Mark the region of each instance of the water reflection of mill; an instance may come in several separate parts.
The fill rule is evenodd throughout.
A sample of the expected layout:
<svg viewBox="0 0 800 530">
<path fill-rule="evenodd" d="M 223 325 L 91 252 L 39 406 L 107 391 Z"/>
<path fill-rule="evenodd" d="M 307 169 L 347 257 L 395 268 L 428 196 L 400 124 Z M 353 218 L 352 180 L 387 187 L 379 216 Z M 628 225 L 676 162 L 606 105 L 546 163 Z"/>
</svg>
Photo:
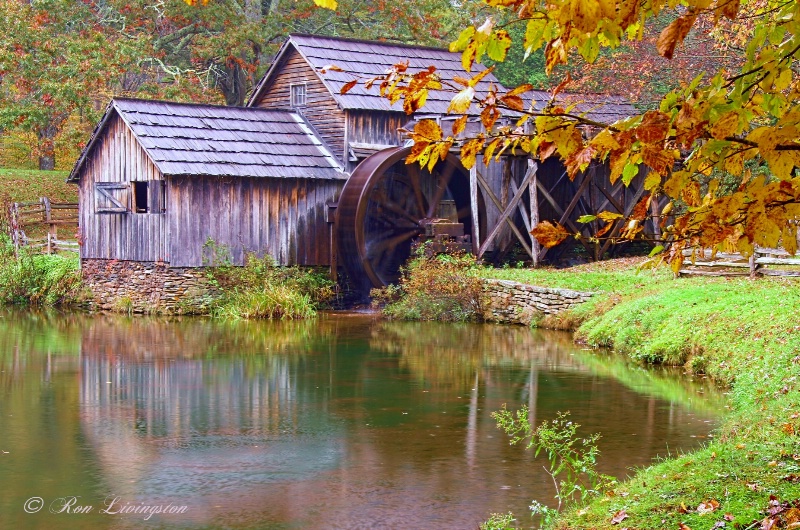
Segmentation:
<svg viewBox="0 0 800 530">
<path fill-rule="evenodd" d="M 307 509 L 301 500 L 286 502 L 285 495 L 306 499 L 321 487 L 366 502 L 385 491 L 404 491 L 405 499 L 443 491 L 441 502 L 452 503 L 449 491 L 466 468 L 482 488 L 498 488 L 530 473 L 524 469 L 486 466 L 491 459 L 516 462 L 521 454 L 509 448 L 488 414 L 506 402 L 512 407 L 527 404 L 538 421 L 552 418 L 557 410 L 569 410 L 588 432 L 605 431 L 610 421 L 628 425 L 637 438 L 613 438 L 603 447 L 604 455 L 619 466 L 606 472 L 624 473 L 629 466 L 645 464 L 676 433 L 703 432 L 704 426 L 686 428 L 686 423 L 720 406 L 713 398 L 698 399 L 698 385 L 632 366 L 612 357 L 600 358 L 575 348 L 565 334 L 541 334 L 515 327 L 395 323 L 330 317 L 313 322 L 217 324 L 195 319 L 179 323 L 145 319 L 97 321 L 84 329 L 81 346 L 80 401 L 82 427 L 114 491 L 133 495 L 195 497 L 219 494 L 246 504 L 258 490 L 262 499 L 278 500 L 289 521 Z M 386 479 L 375 485 L 363 472 L 377 469 Z M 630 390 L 648 387 L 647 399 Z M 435 484 L 420 485 L 420 476 Z M 208 522 L 210 514 L 194 514 Z"/>
</svg>

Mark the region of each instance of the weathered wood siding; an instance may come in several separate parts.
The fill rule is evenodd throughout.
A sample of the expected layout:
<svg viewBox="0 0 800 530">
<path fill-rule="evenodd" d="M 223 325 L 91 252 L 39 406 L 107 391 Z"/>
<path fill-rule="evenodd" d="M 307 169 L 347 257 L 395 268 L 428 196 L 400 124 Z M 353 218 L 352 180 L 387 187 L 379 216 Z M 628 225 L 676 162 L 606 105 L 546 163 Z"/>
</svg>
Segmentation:
<svg viewBox="0 0 800 530">
<path fill-rule="evenodd" d="M 129 183 L 135 181 L 163 180 L 162 175 L 147 156 L 123 121 L 117 116 L 112 119 L 87 163 L 79 185 L 79 231 L 82 241 L 80 253 L 81 258 L 99 258 L 125 260 L 150 261 L 167 260 L 168 239 L 166 213 L 132 213 L 132 195 Z M 119 196 L 129 211 L 122 213 L 107 213 L 97 212 L 96 183 L 128 183 L 128 190 L 120 190 Z"/>
<path fill-rule="evenodd" d="M 409 123 L 413 118 L 402 112 L 389 112 L 358 110 L 348 110 L 346 114 L 347 118 L 347 144 L 354 142 L 365 144 L 400 146 L 404 144 L 405 139 L 398 129 Z M 360 161 L 356 162 L 350 161 L 348 156 L 347 170 L 352 171 Z"/>
<path fill-rule="evenodd" d="M 211 177 L 171 177 L 168 196 L 169 228 L 170 234 L 169 261 L 172 266 L 202 266 L 208 264 L 208 253 L 204 263 L 204 245 L 211 240 L 217 248 L 228 248 L 233 264 L 243 264 L 246 253 L 272 256 L 282 265 L 328 266 L 330 262 L 330 229 L 325 219 L 326 201 L 336 199 L 342 186 L 342 182 L 323 180 Z"/>
<path fill-rule="evenodd" d="M 307 105 L 297 109 L 313 126 L 340 162 L 345 161 L 345 114 L 315 72 L 295 48 L 290 48 L 275 69 L 276 73 L 270 85 L 266 86 L 261 97 L 253 106 L 265 108 L 291 109 L 290 86 L 296 83 L 306 83 L 306 91 Z"/>
</svg>

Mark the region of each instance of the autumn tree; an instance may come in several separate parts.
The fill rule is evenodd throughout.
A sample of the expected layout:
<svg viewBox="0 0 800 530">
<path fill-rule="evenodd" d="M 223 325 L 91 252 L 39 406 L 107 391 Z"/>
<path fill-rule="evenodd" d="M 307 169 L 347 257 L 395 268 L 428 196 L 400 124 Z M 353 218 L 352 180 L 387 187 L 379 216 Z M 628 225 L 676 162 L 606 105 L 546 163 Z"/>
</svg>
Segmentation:
<svg viewBox="0 0 800 530">
<path fill-rule="evenodd" d="M 93 103 L 108 85 L 108 79 L 114 79 L 127 69 L 133 57 L 137 56 L 136 41 L 114 39 L 99 29 L 97 15 L 83 3 L 64 0 L 46 0 L 37 2 L 7 1 L 0 3 L 0 18 L 5 26 L 0 33 L 0 107 L 0 130 L 21 130 L 33 132 L 38 140 L 39 169 L 53 169 L 55 164 L 54 139 L 70 115 L 77 111 L 91 117 L 95 116 Z"/>
<path fill-rule="evenodd" d="M 425 91 L 448 89 L 455 93 L 448 111 L 458 116 L 452 130 L 443 131 L 435 122 L 423 119 L 409 135 L 416 144 L 408 161 L 431 165 L 452 147 L 460 148 L 463 162 L 469 168 L 481 152 L 488 158 L 510 150 L 537 158 L 560 157 L 572 178 L 596 159 L 610 164 L 612 180 L 630 181 L 643 164 L 650 170 L 645 186 L 650 195 L 665 194 L 672 199 L 664 214 L 676 205 L 670 225 L 664 227 L 670 245 L 668 257 L 677 271 L 683 260 L 683 249 L 703 247 L 718 250 L 732 245 L 748 256 L 754 245 L 783 246 L 793 254 L 797 247 L 797 222 L 800 217 L 800 121 L 798 67 L 800 44 L 800 3 L 790 0 L 483 0 L 493 12 L 489 17 L 464 29 L 450 47 L 462 53 L 465 76 L 444 80 L 434 72 L 409 72 L 403 64 L 385 76 L 372 80 L 386 97 L 420 102 Z M 599 123 L 577 113 L 562 93 L 569 79 L 559 80 L 546 109 L 534 108 L 526 96 L 534 87 L 528 83 L 508 88 L 493 86 L 485 94 L 475 91 L 480 74 L 470 74 L 475 63 L 487 59 L 504 62 L 516 34 L 528 56 L 542 49 L 545 73 L 549 75 L 575 55 L 590 64 L 627 46 L 636 51 L 647 29 L 656 20 L 663 28 L 649 45 L 665 60 L 676 61 L 682 55 L 733 50 L 739 59 L 715 65 L 715 71 L 699 74 L 687 83 L 676 83 L 650 111 L 615 123 Z M 535 234 L 543 245 L 553 246 L 572 234 L 561 226 L 543 223 Z M 463 135 L 469 105 L 479 104 L 486 132 L 471 138 Z M 639 235 L 646 208 L 636 208 L 626 223 L 625 238 Z M 707 47 L 697 51 L 691 31 L 704 31 Z M 736 185 L 721 185 L 725 178 L 734 180 Z M 707 38 L 717 38 L 717 45 L 710 45 Z"/>
</svg>

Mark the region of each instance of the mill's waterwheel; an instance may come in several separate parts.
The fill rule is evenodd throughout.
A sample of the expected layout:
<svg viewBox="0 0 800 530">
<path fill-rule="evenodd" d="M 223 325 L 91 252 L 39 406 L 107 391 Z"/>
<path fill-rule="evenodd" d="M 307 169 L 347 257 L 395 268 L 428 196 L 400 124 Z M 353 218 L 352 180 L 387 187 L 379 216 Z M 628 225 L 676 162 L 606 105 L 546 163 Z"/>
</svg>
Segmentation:
<svg viewBox="0 0 800 530">
<path fill-rule="evenodd" d="M 451 155 L 436 165 L 432 172 L 421 168 L 416 164 L 405 164 L 410 148 L 393 148 L 376 153 L 364 160 L 354 171 L 342 190 L 338 204 L 337 219 L 337 232 L 341 261 L 355 287 L 363 290 L 386 285 L 398 281 L 400 268 L 410 256 L 414 242 L 424 238 L 442 241 L 443 237 L 466 250 L 471 250 L 470 239 L 473 229 L 470 201 L 469 175 L 457 158 Z"/>
</svg>

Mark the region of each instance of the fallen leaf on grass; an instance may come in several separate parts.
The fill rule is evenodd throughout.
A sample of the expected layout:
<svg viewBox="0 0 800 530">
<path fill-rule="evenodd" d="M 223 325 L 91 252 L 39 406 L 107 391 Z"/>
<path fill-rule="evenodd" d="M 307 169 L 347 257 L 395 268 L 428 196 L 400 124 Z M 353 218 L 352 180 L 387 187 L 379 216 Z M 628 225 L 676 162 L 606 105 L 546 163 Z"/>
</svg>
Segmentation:
<svg viewBox="0 0 800 530">
<path fill-rule="evenodd" d="M 628 516 L 625 511 L 626 510 L 619 510 L 619 511 L 615 513 L 611 520 L 611 524 L 615 525 L 620 523 L 627 518 L 628 518 Z"/>
<path fill-rule="evenodd" d="M 727 513 L 725 515 L 724 513 L 723 519 L 729 522 L 732 522 L 735 518 L 733 514 Z"/>
<path fill-rule="evenodd" d="M 681 522 L 679 526 L 679 530 L 692 530 L 691 527 L 690 527 L 684 523 Z"/>
<path fill-rule="evenodd" d="M 711 499 L 711 500 L 706 501 L 699 504 L 696 510 L 701 515 L 713 512 L 719 507 L 719 502 L 715 500 Z"/>
</svg>

